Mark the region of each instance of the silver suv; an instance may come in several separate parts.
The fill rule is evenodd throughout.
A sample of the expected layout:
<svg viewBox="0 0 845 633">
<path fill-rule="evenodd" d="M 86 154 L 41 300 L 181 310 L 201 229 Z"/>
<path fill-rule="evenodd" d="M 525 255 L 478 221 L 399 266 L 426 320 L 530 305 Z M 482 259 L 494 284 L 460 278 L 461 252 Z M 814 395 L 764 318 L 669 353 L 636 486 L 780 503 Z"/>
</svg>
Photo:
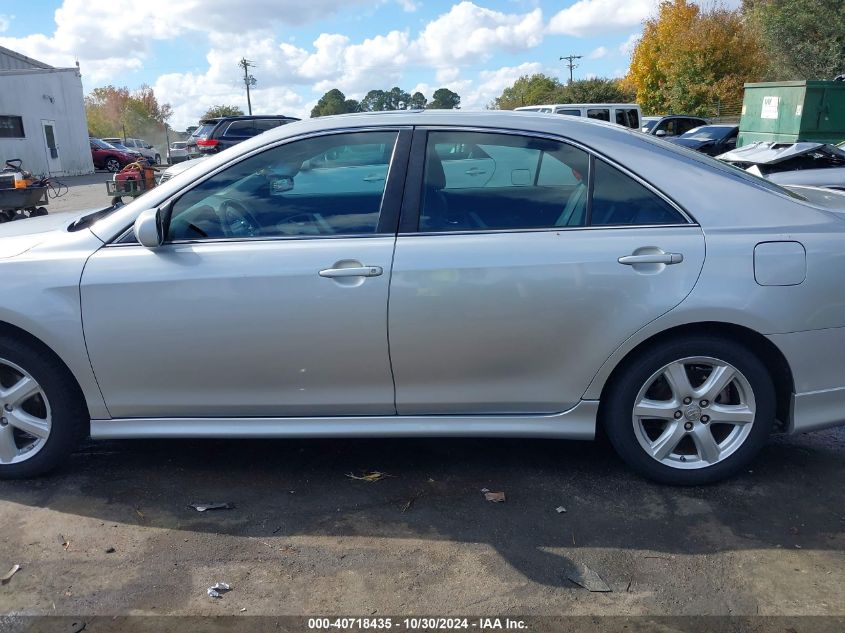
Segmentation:
<svg viewBox="0 0 845 633">
<path fill-rule="evenodd" d="M 145 140 L 136 138 L 127 138 L 123 139 L 117 138 L 111 139 L 103 139 L 107 142 L 117 142 L 132 150 L 139 152 L 143 156 L 156 164 L 161 164 L 161 156 L 157 149 L 155 148 Z"/>
</svg>

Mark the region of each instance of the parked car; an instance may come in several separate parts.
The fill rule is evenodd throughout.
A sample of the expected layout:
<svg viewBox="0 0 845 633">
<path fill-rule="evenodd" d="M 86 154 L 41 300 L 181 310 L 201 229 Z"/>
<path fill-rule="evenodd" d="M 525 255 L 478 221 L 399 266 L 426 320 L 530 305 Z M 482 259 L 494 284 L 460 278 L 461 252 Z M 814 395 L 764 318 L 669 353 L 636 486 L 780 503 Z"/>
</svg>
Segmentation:
<svg viewBox="0 0 845 633">
<path fill-rule="evenodd" d="M 128 164 L 137 161 L 137 156 L 126 151 L 117 148 L 99 139 L 93 138 L 89 138 L 94 167 L 97 169 L 104 169 L 111 172 L 117 172 Z"/>
<path fill-rule="evenodd" d="M 124 140 L 125 139 L 115 138 L 103 138 L 102 140 L 108 143 L 114 147 L 121 150 L 131 154 L 139 158 L 146 158 L 143 152 L 141 152 L 138 148 L 128 146 Z"/>
<path fill-rule="evenodd" d="M 706 119 L 699 117 L 684 115 L 670 115 L 660 117 L 652 116 L 643 117 L 641 131 L 644 133 L 661 137 L 672 137 L 679 136 L 694 128 L 710 124 Z"/>
<path fill-rule="evenodd" d="M 318 118 L 286 125 L 204 160 L 124 206 L 87 214 L 32 217 L 24 228 L 0 226 L 0 401 L 0 477 L 25 477 L 43 472 L 61 461 L 81 438 L 375 436 L 507 436 L 592 439 L 599 424 L 623 459 L 641 475 L 676 485 L 717 481 L 745 467 L 773 432 L 799 433 L 842 424 L 845 404 L 845 308 L 841 299 L 845 215 L 701 154 L 587 118 L 492 112 L 428 111 Z M 468 169 L 494 170 L 482 186 L 465 186 Z M 497 158 L 483 167 L 470 147 Z M 445 167 L 445 160 L 467 161 L 465 170 Z"/>
<path fill-rule="evenodd" d="M 170 144 L 168 152 L 168 163 L 172 165 L 186 161 L 191 159 L 188 149 L 187 141 L 177 141 Z"/>
<path fill-rule="evenodd" d="M 529 111 L 553 114 L 584 117 L 609 122 L 614 122 L 619 125 L 634 129 L 639 129 L 642 115 L 640 106 L 634 103 L 605 103 L 601 104 L 552 104 L 516 107 L 515 111 Z"/>
<path fill-rule="evenodd" d="M 719 159 L 729 163 L 782 185 L 801 185 L 834 188 L 845 188 L 845 149 L 828 144 L 812 142 L 784 143 L 758 142 L 735 149 L 718 156 Z"/>
<path fill-rule="evenodd" d="M 178 161 L 163 171 L 159 179 L 159 183 L 165 182 L 177 175 L 183 172 L 204 160 L 210 156 L 201 156 L 197 158 L 190 158 L 186 160 Z"/>
<path fill-rule="evenodd" d="M 278 126 L 290 123 L 299 120 L 292 117 L 280 115 L 266 115 L 262 116 L 228 116 L 200 120 L 200 125 L 188 139 L 189 152 L 193 145 L 200 153 L 212 154 L 221 151 Z"/>
<path fill-rule="evenodd" d="M 721 154 L 735 148 L 739 129 L 738 125 L 722 124 L 712 124 L 694 128 L 679 136 L 670 138 L 670 141 L 712 156 Z"/>
<path fill-rule="evenodd" d="M 124 145 L 139 152 L 150 161 L 158 165 L 161 165 L 161 155 L 155 147 L 143 139 L 131 138 L 127 138 L 122 141 Z"/>
</svg>

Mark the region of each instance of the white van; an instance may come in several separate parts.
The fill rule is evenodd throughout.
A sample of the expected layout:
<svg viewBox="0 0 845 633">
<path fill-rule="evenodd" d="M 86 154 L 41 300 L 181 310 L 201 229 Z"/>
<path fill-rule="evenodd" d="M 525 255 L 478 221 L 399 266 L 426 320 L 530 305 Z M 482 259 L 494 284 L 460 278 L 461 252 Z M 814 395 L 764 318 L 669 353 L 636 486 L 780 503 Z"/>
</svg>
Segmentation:
<svg viewBox="0 0 845 633">
<path fill-rule="evenodd" d="M 633 129 L 639 130 L 642 117 L 640 105 L 633 103 L 605 103 L 603 104 L 554 104 L 527 106 L 515 108 L 516 111 L 531 111 L 573 116 L 579 116 L 611 122 Z"/>
</svg>

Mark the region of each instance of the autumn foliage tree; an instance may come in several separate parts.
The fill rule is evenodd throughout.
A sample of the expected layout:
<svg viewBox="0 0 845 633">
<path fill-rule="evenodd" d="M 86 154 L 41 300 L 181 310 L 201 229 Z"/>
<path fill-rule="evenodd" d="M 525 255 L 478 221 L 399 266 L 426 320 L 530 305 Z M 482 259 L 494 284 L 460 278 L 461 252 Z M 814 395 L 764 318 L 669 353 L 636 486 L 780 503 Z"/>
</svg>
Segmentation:
<svg viewBox="0 0 845 633">
<path fill-rule="evenodd" d="M 664 114 L 673 112 L 709 116 L 716 114 L 720 104 L 737 104 L 742 101 L 743 83 L 763 79 L 767 61 L 756 32 L 749 27 L 741 11 L 728 9 L 718 5 L 705 9 L 687 0 L 663 0 L 656 17 L 646 20 L 642 36 L 634 50 L 629 73 L 625 81 L 635 90 L 638 101 L 646 113 Z"/>
<path fill-rule="evenodd" d="M 130 92 L 128 88 L 109 85 L 95 89 L 85 97 L 85 107 L 89 131 L 93 136 L 145 137 L 157 134 L 163 130 L 163 126 L 173 113 L 170 104 L 160 104 L 151 87 L 143 84 L 138 90 Z"/>
</svg>

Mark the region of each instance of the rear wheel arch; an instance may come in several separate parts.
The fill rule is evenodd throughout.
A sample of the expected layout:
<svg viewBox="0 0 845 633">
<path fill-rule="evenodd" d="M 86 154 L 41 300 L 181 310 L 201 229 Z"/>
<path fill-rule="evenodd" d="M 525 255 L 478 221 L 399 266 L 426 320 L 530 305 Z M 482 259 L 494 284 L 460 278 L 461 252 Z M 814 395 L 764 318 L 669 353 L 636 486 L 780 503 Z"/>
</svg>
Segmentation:
<svg viewBox="0 0 845 633">
<path fill-rule="evenodd" d="M 46 355 L 62 372 L 81 403 L 90 419 L 88 412 L 87 402 L 83 391 L 76 377 L 62 358 L 45 343 L 37 337 L 17 326 L 4 321 L 0 321 L 0 337 L 5 337 L 24 344 Z"/>
<path fill-rule="evenodd" d="M 765 364 L 769 375 L 774 385 L 776 396 L 776 407 L 777 429 L 783 431 L 788 427 L 790 417 L 791 397 L 794 390 L 794 379 L 788 362 L 779 348 L 760 333 L 743 326 L 722 322 L 700 322 L 674 327 L 660 332 L 639 343 L 621 359 L 605 381 L 601 391 L 598 421 L 601 427 L 603 418 L 602 405 L 609 390 L 625 371 L 628 366 L 646 350 L 655 345 L 683 337 L 701 336 L 712 337 L 732 342 L 751 352 Z"/>
</svg>

